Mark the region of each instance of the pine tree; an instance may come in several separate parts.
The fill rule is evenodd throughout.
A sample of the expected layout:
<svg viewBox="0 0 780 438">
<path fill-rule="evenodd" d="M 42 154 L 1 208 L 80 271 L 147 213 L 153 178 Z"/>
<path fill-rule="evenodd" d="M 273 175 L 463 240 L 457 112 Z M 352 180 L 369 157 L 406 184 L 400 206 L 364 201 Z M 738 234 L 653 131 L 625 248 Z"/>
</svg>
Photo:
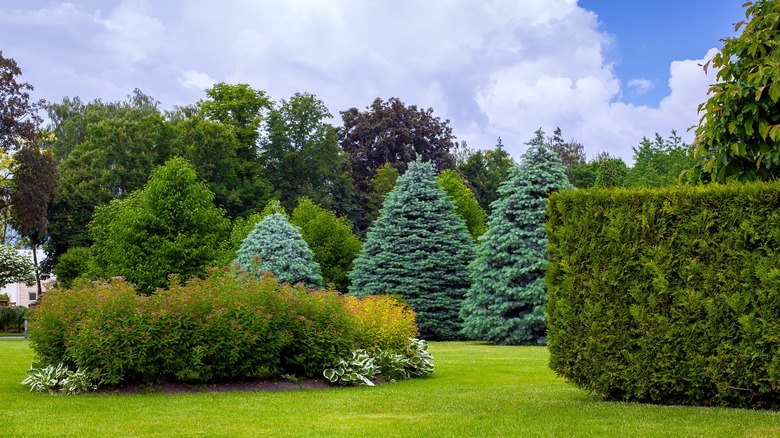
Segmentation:
<svg viewBox="0 0 780 438">
<path fill-rule="evenodd" d="M 547 196 L 552 192 L 571 187 L 561 161 L 554 152 L 545 146 L 539 131 L 524 156 L 521 165 L 511 168 L 509 179 L 499 187 L 500 198 L 493 203 L 487 232 L 482 236 L 476 258 L 469 268 L 472 285 L 467 293 L 460 313 L 464 321 L 463 334 L 471 338 L 491 341 L 500 344 L 544 344 L 546 340 L 546 321 L 544 316 L 547 299 L 546 289 L 543 280 L 547 257 L 546 247 L 547 239 L 544 233 Z"/>
<path fill-rule="evenodd" d="M 320 273 L 320 266 L 313 259 L 313 254 L 297 229 L 289 223 L 282 213 L 274 213 L 266 217 L 256 225 L 254 229 L 244 241 L 237 253 L 237 261 L 240 267 L 253 275 L 261 276 L 266 270 L 278 277 L 280 282 L 287 282 L 292 284 L 300 282 L 311 288 L 320 288 L 322 284 L 322 277 Z"/>
<path fill-rule="evenodd" d="M 357 296 L 373 294 L 398 294 L 416 310 L 421 337 L 433 339 L 457 339 L 462 325 L 458 312 L 469 283 L 466 267 L 473 258 L 474 245 L 462 219 L 454 213 L 455 206 L 437 182 L 430 163 L 410 162 L 406 173 L 398 178 L 397 184 L 385 199 L 379 217 L 368 231 L 366 240 L 350 275 L 351 282 L 350 293 Z"/>
</svg>

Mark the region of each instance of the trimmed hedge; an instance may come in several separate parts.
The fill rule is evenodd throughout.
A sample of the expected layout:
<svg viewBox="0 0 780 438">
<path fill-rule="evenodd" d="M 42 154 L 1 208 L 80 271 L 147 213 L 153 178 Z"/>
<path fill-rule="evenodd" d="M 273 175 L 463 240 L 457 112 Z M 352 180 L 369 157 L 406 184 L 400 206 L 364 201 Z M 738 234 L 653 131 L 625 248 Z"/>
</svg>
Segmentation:
<svg viewBox="0 0 780 438">
<path fill-rule="evenodd" d="M 655 403 L 768 408 L 780 408 L 780 183 L 754 183 L 745 185 L 663 188 L 565 191 L 551 195 L 548 208 L 549 265 L 546 279 L 548 287 L 548 344 L 551 368 L 576 384 L 611 400 L 630 400 Z"/>
<path fill-rule="evenodd" d="M 132 285 L 121 280 L 98 284 L 81 281 L 74 289 L 51 291 L 30 315 L 29 336 L 32 345 L 43 365 L 63 363 L 72 368 L 90 369 L 99 383 L 113 385 L 121 382 L 206 381 L 260 377 L 277 377 L 287 374 L 303 377 L 317 376 L 356 349 L 362 348 L 360 325 L 345 297 L 334 291 L 313 291 L 298 285 L 280 284 L 270 273 L 258 279 L 248 275 L 237 276 L 228 269 L 213 272 L 204 280 L 195 278 L 182 285 L 175 278 L 170 288 L 148 297 L 138 295 Z M 397 336 L 381 340 L 383 349 L 394 350 L 400 336 L 404 336 L 400 352 L 405 352 L 409 331 L 396 330 Z M 381 321 L 387 320 L 385 312 L 371 312 L 368 306 L 369 319 L 374 315 Z M 406 324 L 415 335 L 414 316 Z"/>
</svg>

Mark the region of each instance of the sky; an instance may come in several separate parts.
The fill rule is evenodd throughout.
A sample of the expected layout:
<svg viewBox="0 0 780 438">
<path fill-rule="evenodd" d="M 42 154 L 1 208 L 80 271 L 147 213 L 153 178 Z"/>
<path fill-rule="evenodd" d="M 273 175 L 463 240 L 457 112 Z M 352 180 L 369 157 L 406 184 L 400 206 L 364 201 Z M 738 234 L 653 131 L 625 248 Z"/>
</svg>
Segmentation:
<svg viewBox="0 0 780 438">
<path fill-rule="evenodd" d="M 581 142 L 589 159 L 604 151 L 633 163 L 633 147 L 657 132 L 666 138 L 675 129 L 689 144 L 700 117 L 696 107 L 707 99 L 707 89 L 716 79 L 712 68 L 706 75 L 701 67 L 722 45 L 721 38 L 735 36 L 733 24 L 745 18 L 741 0 L 313 0 L 186 0 L 3 0 L 0 4 L 0 52 L 16 61 L 23 73 L 21 79 L 35 87 L 32 97 L 58 103 L 65 97 L 109 101 L 124 100 L 136 87 L 157 100 L 163 109 L 192 104 L 206 97 L 203 91 L 218 82 L 247 83 L 278 101 L 299 92 L 313 93 L 329 107 L 335 126 L 341 125 L 339 112 L 354 107 L 365 110 L 374 99 L 396 97 L 419 108 L 433 108 L 434 115 L 449 121 L 455 136 L 477 150 L 493 148 L 498 137 L 512 156 L 519 159 L 537 128 L 550 134 L 559 126 L 565 139 Z"/>
</svg>

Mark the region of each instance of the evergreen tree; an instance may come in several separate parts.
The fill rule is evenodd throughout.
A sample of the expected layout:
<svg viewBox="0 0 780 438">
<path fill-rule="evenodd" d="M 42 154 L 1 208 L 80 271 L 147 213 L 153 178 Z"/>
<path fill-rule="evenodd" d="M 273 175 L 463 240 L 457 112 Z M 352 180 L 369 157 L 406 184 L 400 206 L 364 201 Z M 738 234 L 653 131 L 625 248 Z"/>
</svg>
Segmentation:
<svg viewBox="0 0 780 438">
<path fill-rule="evenodd" d="M 452 199 L 456 206 L 455 212 L 464 220 L 468 230 L 473 239 L 474 243 L 478 243 L 478 239 L 487 229 L 486 223 L 487 219 L 487 215 L 484 209 L 478 203 L 472 191 L 466 184 L 464 180 L 457 172 L 448 169 L 442 172 L 437 176 L 437 180 L 440 185 Z"/>
<path fill-rule="evenodd" d="M 464 295 L 470 284 L 466 268 L 473 257 L 474 245 L 462 219 L 454 213 L 455 206 L 437 182 L 431 163 L 410 162 L 406 173 L 399 177 L 395 186 L 385 199 L 379 217 L 369 230 L 362 250 L 350 275 L 351 282 L 350 293 L 357 296 L 373 294 L 398 294 L 416 310 L 421 337 L 434 339 L 457 339 L 462 325 L 458 312 Z"/>
<path fill-rule="evenodd" d="M 204 274 L 206 268 L 221 257 L 221 246 L 229 231 L 229 221 L 225 216 L 225 212 L 214 205 L 214 196 L 204 183 L 199 182 L 194 167 L 183 158 L 177 157 L 169 160 L 165 165 L 154 170 L 146 186 L 123 199 L 117 199 L 106 205 L 97 208 L 89 228 L 95 242 L 92 248 L 96 257 L 96 264 L 105 276 L 123 276 L 137 286 L 137 290 L 142 293 L 152 293 L 158 287 L 168 286 L 168 275 L 172 273 L 180 274 L 184 278 Z"/>
<path fill-rule="evenodd" d="M 280 282 L 287 282 L 292 284 L 300 282 L 311 288 L 320 288 L 322 284 L 322 278 L 319 264 L 313 260 L 313 253 L 296 228 L 289 223 L 282 213 L 274 213 L 266 217 L 256 225 L 254 229 L 244 241 L 241 247 L 237 252 L 237 261 L 240 267 L 253 275 L 260 276 L 267 271 L 278 277 Z"/>
<path fill-rule="evenodd" d="M 500 344 L 544 344 L 546 328 L 545 311 L 547 295 L 543 279 L 547 256 L 546 248 L 547 240 L 544 232 L 547 196 L 552 192 L 571 187 L 563 165 L 557 155 L 545 147 L 538 134 L 524 155 L 522 163 L 510 169 L 510 178 L 499 186 L 499 199 L 494 203 L 488 226 L 488 231 L 482 236 L 475 261 L 468 267 L 472 285 L 467 294 L 460 313 L 464 321 L 463 334 L 471 338 L 491 341 Z"/>
</svg>

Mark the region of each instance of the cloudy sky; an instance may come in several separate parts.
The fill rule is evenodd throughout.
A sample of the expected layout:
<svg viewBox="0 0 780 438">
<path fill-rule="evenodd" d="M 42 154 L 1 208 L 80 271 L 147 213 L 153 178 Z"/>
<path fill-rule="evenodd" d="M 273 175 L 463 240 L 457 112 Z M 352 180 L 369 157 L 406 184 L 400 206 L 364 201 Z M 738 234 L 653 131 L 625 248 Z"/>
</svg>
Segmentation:
<svg viewBox="0 0 780 438">
<path fill-rule="evenodd" d="M 583 143 L 589 158 L 604 150 L 631 163 L 632 149 L 644 136 L 667 135 L 674 129 L 690 142 L 693 133 L 686 130 L 698 122 L 697 105 L 705 100 L 708 85 L 716 79 L 697 66 L 713 56 L 723 37 L 734 36 L 734 23 L 744 18 L 740 0 L 320 0 L 153 0 L 3 0 L 0 5 L 0 52 L 16 60 L 23 71 L 22 79 L 35 87 L 34 97 L 57 102 L 66 96 L 109 101 L 122 100 L 136 87 L 160 101 L 163 108 L 191 104 L 205 97 L 203 91 L 215 82 L 244 83 L 265 91 L 275 100 L 286 99 L 296 92 L 311 92 L 324 101 L 340 124 L 339 112 L 352 107 L 365 108 L 376 98 L 398 97 L 407 104 L 434 108 L 434 114 L 450 121 L 456 136 L 473 148 L 492 148 L 499 136 L 514 157 L 519 157 L 536 128 L 550 133 L 559 125 L 565 137 Z"/>
</svg>

